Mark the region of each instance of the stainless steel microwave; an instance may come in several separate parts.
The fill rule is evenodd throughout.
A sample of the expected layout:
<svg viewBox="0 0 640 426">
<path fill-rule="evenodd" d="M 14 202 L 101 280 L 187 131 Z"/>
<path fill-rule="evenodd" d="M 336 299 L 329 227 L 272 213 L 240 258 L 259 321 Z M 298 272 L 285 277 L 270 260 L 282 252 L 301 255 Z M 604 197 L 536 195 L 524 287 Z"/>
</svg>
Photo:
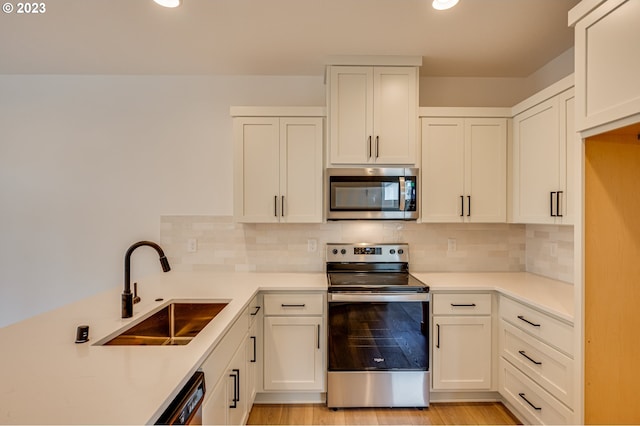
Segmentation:
<svg viewBox="0 0 640 426">
<path fill-rule="evenodd" d="M 416 220 L 419 214 L 417 194 L 418 168 L 327 168 L 326 198 L 327 214 L 327 220 L 364 219 Z"/>
</svg>

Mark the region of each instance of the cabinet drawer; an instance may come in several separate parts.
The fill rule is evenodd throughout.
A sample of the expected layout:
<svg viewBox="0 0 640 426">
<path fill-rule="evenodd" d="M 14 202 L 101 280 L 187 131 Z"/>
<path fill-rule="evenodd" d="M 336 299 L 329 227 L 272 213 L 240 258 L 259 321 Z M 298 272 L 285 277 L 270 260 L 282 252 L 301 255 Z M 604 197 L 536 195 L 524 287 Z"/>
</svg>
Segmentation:
<svg viewBox="0 0 640 426">
<path fill-rule="evenodd" d="M 433 315 L 491 315 L 491 303 L 492 295 L 485 293 L 435 293 L 432 295 Z"/>
<path fill-rule="evenodd" d="M 319 293 L 274 293 L 274 294 L 264 294 L 264 301 L 265 315 L 275 315 L 280 316 L 297 315 L 322 315 L 324 311 L 324 295 Z"/>
<path fill-rule="evenodd" d="M 573 424 L 573 412 L 539 386 L 504 359 L 500 358 L 499 382 L 501 395 L 521 413 L 526 416 L 528 422 L 535 424 Z"/>
<path fill-rule="evenodd" d="M 504 297 L 500 297 L 500 316 L 520 329 L 536 337 L 546 343 L 560 350 L 570 356 L 573 356 L 573 326 L 549 316 L 544 313 L 519 303 L 511 299 Z"/>
<path fill-rule="evenodd" d="M 558 399 L 568 406 L 572 407 L 573 389 L 573 360 L 565 355 L 520 330 L 506 321 L 500 320 L 500 354 L 527 375 Z"/>
</svg>

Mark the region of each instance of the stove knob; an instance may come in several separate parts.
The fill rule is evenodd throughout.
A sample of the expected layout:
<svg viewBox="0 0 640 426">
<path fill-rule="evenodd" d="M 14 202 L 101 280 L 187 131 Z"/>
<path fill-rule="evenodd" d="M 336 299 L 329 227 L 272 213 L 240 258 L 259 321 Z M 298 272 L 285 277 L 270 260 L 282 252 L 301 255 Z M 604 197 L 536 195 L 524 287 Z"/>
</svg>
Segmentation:
<svg viewBox="0 0 640 426">
<path fill-rule="evenodd" d="M 393 255 L 397 252 L 396 251 L 395 249 L 391 249 L 390 252 L 391 255 Z"/>
<path fill-rule="evenodd" d="M 345 255 L 347 251 L 345 250 L 347 249 L 341 249 L 341 251 L 340 251 L 342 255 Z"/>
<path fill-rule="evenodd" d="M 404 250 L 402 249 L 398 249 L 398 254 L 402 255 L 404 252 Z"/>
<path fill-rule="evenodd" d="M 333 255 L 337 255 L 338 251 L 337 249 L 333 249 L 332 252 Z"/>
</svg>

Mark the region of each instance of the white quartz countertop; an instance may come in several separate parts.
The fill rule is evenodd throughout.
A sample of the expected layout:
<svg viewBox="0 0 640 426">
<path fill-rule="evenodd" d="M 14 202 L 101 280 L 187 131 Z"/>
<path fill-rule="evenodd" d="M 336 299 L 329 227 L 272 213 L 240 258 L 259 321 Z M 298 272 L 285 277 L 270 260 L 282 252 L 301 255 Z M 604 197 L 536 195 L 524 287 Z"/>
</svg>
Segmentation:
<svg viewBox="0 0 640 426">
<path fill-rule="evenodd" d="M 566 321 L 573 323 L 574 319 L 574 286 L 568 283 L 525 272 L 482 272 L 456 273 L 452 272 L 426 273 L 411 273 L 417 278 L 429 286 L 431 292 L 446 291 L 495 291 L 537 308 Z"/>
<path fill-rule="evenodd" d="M 142 300 L 134 306 L 133 318 L 121 319 L 121 287 L 103 293 L 0 329 L 2 351 L 0 366 L 0 424 L 140 424 L 153 423 L 184 384 L 206 358 L 257 292 L 263 290 L 307 290 L 326 291 L 327 282 L 325 273 L 207 273 L 171 271 L 165 274 L 154 275 L 138 281 L 138 290 Z M 95 343 L 130 324 L 160 305 L 174 299 L 205 299 L 230 303 L 186 346 L 99 346 Z M 76 328 L 80 325 L 89 325 L 89 343 L 75 344 Z M 155 298 L 163 298 L 163 302 L 156 302 Z"/>
<path fill-rule="evenodd" d="M 122 288 L 117 287 L 100 294 L 0 329 L 2 351 L 0 366 L 0 424 L 140 424 L 153 423 L 192 374 L 196 371 L 257 292 L 282 290 L 327 291 L 326 273 L 217 273 L 172 271 L 138 280 L 138 288 L 142 301 L 134 306 L 134 317 L 126 319 L 120 319 Z M 573 321 L 573 285 L 527 273 L 412 273 L 419 279 L 429 285 L 432 291 L 497 291 L 569 321 Z M 175 299 L 204 299 L 230 303 L 187 346 L 99 346 L 95 343 L 125 328 L 159 306 Z M 75 344 L 76 327 L 80 325 L 90 325 L 90 342 Z"/>
</svg>

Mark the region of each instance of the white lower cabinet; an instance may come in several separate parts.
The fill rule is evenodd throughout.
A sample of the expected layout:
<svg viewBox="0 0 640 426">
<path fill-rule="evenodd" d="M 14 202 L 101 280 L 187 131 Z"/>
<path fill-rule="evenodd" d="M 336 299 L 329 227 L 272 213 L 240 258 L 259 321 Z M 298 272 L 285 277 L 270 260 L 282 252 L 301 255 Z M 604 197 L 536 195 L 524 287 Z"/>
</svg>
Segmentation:
<svg viewBox="0 0 640 426">
<path fill-rule="evenodd" d="M 257 341 L 257 323 L 253 317 L 258 311 L 255 307 L 257 299 L 254 299 L 241 315 L 201 367 L 204 373 L 207 390 L 202 408 L 202 416 L 203 424 L 222 425 L 240 425 L 245 424 L 251 409 L 256 392 L 255 366 L 258 360 Z"/>
<path fill-rule="evenodd" d="M 572 409 L 574 398 L 573 326 L 536 309 L 504 296 L 500 296 L 499 342 L 499 391 L 503 398 L 517 410 L 528 422 L 536 424 L 574 424 L 574 414 Z"/>
<path fill-rule="evenodd" d="M 436 293 L 432 295 L 433 305 L 432 349 L 433 359 L 433 390 L 490 390 L 492 386 L 492 323 L 491 308 L 492 295 L 485 293 Z"/>
<path fill-rule="evenodd" d="M 265 391 L 308 391 L 325 392 L 325 369 L 324 353 L 325 349 L 324 314 L 325 299 L 323 294 L 282 293 L 282 294 L 264 294 L 265 311 L 264 324 L 264 379 L 263 387 Z"/>
<path fill-rule="evenodd" d="M 499 379 L 500 391 L 503 397 L 522 414 L 524 415 L 527 422 L 534 424 L 548 424 L 552 425 L 567 424 L 572 424 L 573 412 L 567 407 L 554 398 L 540 386 L 523 373 L 508 362 L 504 358 L 500 358 L 500 372 Z"/>
</svg>

